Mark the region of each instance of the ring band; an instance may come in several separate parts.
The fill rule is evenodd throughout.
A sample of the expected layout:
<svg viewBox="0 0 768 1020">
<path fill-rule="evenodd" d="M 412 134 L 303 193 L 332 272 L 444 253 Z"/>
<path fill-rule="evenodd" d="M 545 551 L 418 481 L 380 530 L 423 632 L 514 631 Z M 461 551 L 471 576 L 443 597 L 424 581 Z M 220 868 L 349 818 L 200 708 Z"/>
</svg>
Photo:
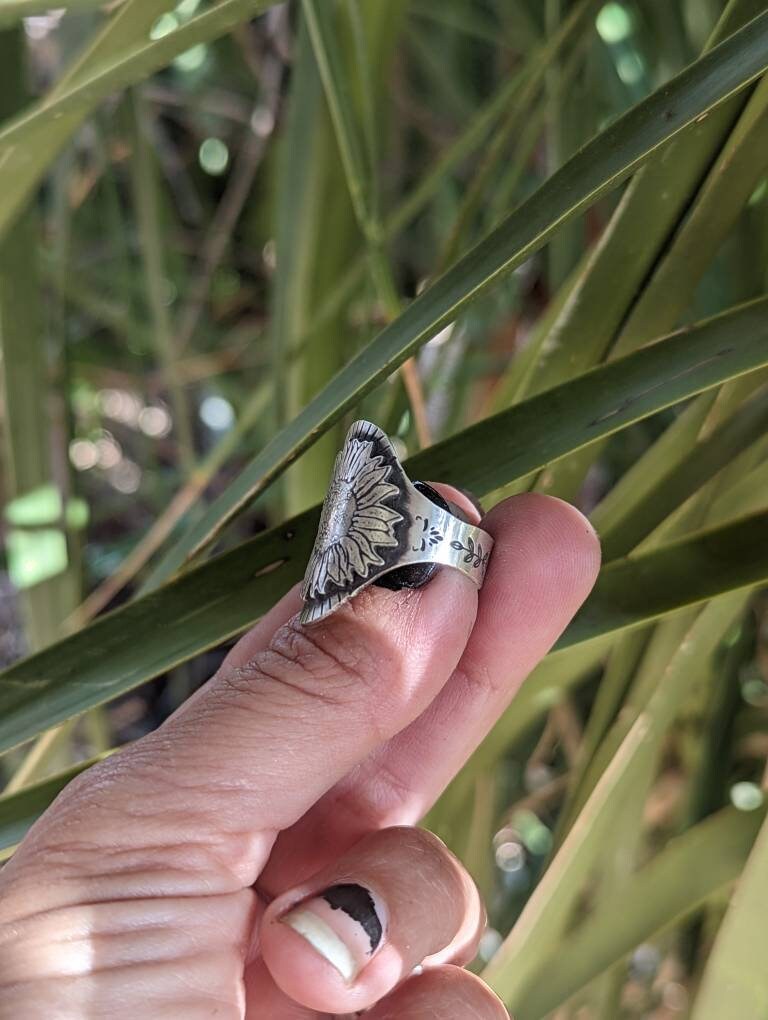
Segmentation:
<svg viewBox="0 0 768 1020">
<path fill-rule="evenodd" d="M 354 423 L 337 458 L 323 507 L 318 532 L 302 585 L 303 610 L 300 618 L 303 624 L 318 622 L 371 583 L 394 570 L 413 564 L 434 564 L 457 568 L 481 588 L 493 544 L 492 536 L 437 505 L 415 487 L 405 473 L 386 434 L 374 424 L 362 420 Z"/>
</svg>

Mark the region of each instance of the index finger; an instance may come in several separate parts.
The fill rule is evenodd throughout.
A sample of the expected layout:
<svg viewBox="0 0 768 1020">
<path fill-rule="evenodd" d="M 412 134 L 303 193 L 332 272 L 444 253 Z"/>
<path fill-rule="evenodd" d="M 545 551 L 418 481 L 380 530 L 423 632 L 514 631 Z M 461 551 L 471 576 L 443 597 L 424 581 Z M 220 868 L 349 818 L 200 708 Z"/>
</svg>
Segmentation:
<svg viewBox="0 0 768 1020">
<path fill-rule="evenodd" d="M 600 564 L 599 542 L 592 527 L 578 510 L 556 498 L 528 493 L 501 502 L 484 518 L 482 525 L 496 541 L 481 594 L 475 626 L 456 670 L 421 716 L 387 742 L 324 797 L 295 827 L 281 835 L 278 849 L 262 878 L 262 886 L 275 894 L 303 879 L 372 830 L 384 826 L 413 824 L 421 818 L 502 714 L 525 678 L 560 635 L 593 586 Z"/>
</svg>

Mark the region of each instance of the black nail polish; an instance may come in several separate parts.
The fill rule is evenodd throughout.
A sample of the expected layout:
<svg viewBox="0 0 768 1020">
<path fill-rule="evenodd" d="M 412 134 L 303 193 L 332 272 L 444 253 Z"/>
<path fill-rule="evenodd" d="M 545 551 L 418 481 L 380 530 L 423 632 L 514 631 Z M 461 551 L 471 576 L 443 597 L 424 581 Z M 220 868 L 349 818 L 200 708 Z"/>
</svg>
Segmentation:
<svg viewBox="0 0 768 1020">
<path fill-rule="evenodd" d="M 386 920 L 385 909 L 372 892 L 357 883 L 340 883 L 312 895 L 296 904 L 278 919 L 281 923 L 291 928 L 340 973 L 347 983 L 352 982 L 366 965 L 382 942 Z"/>
<path fill-rule="evenodd" d="M 333 910 L 342 910 L 363 928 L 370 942 L 370 949 L 371 953 L 377 948 L 381 940 L 383 932 L 382 922 L 378 915 L 372 895 L 368 890 L 357 884 L 336 884 L 319 895 L 330 905 Z"/>
</svg>

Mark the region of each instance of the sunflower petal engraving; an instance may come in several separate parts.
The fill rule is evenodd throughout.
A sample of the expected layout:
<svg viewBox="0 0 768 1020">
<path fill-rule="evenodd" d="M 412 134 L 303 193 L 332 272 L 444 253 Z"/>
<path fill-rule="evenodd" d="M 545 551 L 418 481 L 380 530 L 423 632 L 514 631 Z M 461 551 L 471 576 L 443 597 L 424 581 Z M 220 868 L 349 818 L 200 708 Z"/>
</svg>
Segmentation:
<svg viewBox="0 0 768 1020">
<path fill-rule="evenodd" d="M 392 466 L 379 450 L 375 436 L 355 435 L 353 430 L 335 461 L 333 475 L 324 504 L 315 544 L 305 577 L 302 592 L 304 599 L 322 598 L 332 593 L 333 589 L 345 589 L 358 579 L 365 581 L 374 568 L 384 566 L 385 561 L 377 550 L 395 548 L 400 544 L 395 530 L 405 517 L 389 504 L 401 493 L 399 487 L 391 482 Z"/>
</svg>

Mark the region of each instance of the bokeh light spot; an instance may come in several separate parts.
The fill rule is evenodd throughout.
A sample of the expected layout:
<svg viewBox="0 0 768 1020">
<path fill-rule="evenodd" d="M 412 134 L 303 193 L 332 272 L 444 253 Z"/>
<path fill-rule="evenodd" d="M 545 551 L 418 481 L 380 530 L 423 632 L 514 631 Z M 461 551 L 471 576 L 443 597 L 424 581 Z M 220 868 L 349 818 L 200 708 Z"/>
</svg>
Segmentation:
<svg viewBox="0 0 768 1020">
<path fill-rule="evenodd" d="M 202 421 L 211 429 L 217 431 L 222 431 L 231 427 L 235 419 L 234 410 L 230 402 L 220 396 L 213 395 L 204 398 L 201 404 L 199 414 Z"/>
<path fill-rule="evenodd" d="M 146 435 L 155 438 L 161 438 L 166 436 L 170 433 L 172 425 L 171 417 L 169 413 L 165 408 L 157 406 L 147 406 L 139 413 L 138 424 L 139 428 Z"/>
<path fill-rule="evenodd" d="M 616 63 L 617 72 L 621 80 L 626 84 L 631 85 L 636 84 L 641 81 L 645 71 L 645 66 L 640 56 L 633 52 L 621 54 Z"/>
<path fill-rule="evenodd" d="M 96 445 L 92 441 L 84 439 L 78 439 L 71 442 L 69 448 L 69 457 L 72 464 L 76 470 L 81 471 L 88 470 L 96 466 L 98 462 L 99 456 Z"/>
<path fill-rule="evenodd" d="M 629 12 L 621 3 L 611 2 L 605 5 L 598 14 L 596 21 L 597 30 L 603 41 L 610 44 L 620 42 L 627 38 L 632 32 L 632 20 Z"/>
<path fill-rule="evenodd" d="M 763 791 L 755 783 L 746 781 L 734 783 L 730 790 L 730 799 L 733 806 L 742 811 L 752 811 L 757 809 L 762 806 L 764 799 Z"/>
<path fill-rule="evenodd" d="M 199 149 L 199 162 L 202 169 L 207 173 L 214 176 L 222 174 L 225 170 L 229 161 L 229 150 L 225 143 L 217 138 L 209 137 L 202 142 Z"/>
</svg>

